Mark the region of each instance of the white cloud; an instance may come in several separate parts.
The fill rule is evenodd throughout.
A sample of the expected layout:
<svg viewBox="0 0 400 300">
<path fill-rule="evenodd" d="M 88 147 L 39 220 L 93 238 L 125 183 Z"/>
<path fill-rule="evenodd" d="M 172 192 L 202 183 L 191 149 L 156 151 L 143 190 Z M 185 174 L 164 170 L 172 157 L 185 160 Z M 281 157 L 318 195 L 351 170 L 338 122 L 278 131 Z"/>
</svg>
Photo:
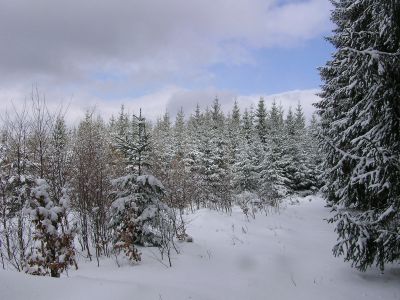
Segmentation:
<svg viewBox="0 0 400 300">
<path fill-rule="evenodd" d="M 99 115 L 107 121 L 112 115 L 117 116 L 123 104 L 126 112 L 138 114 L 140 109 L 145 117 L 154 121 L 165 112 L 167 105 L 167 100 L 175 93 L 182 90 L 174 87 L 170 87 L 160 91 L 135 98 L 112 99 L 108 100 L 82 92 L 65 97 L 61 91 L 46 93 L 39 92 L 41 99 L 45 99 L 46 104 L 50 112 L 55 113 L 62 112 L 70 125 L 76 125 L 84 116 L 86 112 L 94 109 L 95 113 Z M 7 113 L 13 114 L 15 110 L 20 112 L 25 106 L 29 110 L 32 97 L 31 94 L 22 94 L 20 89 L 13 89 L 0 91 L 0 116 L 3 116 Z"/>
<path fill-rule="evenodd" d="M 2 1 L 0 8 L 0 113 L 11 107 L 11 101 L 17 108 L 28 98 L 32 83 L 38 83 L 40 90 L 45 92 L 47 101 L 53 110 L 61 105 L 68 108 L 68 120 L 73 123 L 84 114 L 85 109 L 96 106 L 98 111 L 107 118 L 118 112 L 122 103 L 131 111 L 137 111 L 141 106 L 148 117 L 154 119 L 166 110 L 174 114 L 182 105 L 188 113 L 198 101 L 203 108 L 211 103 L 215 96 L 219 97 L 224 109 L 229 110 L 234 98 L 244 103 L 256 102 L 260 96 L 243 96 L 228 90 L 221 90 L 217 87 L 212 87 L 213 76 L 208 67 L 214 64 L 231 64 L 236 65 L 257 63 L 253 50 L 270 47 L 293 47 L 328 30 L 330 26 L 329 18 L 330 0 L 196 0 L 150 0 L 146 1 L 132 0 L 74 0 L 64 1 L 42 0 L 38 1 L 22 0 Z M 206 88 L 195 90 L 182 87 L 182 82 L 194 82 L 193 86 L 203 86 Z M 151 91 L 140 97 L 125 97 L 139 90 L 142 95 L 145 90 Z M 295 101 L 285 97 L 285 103 Z"/>
<path fill-rule="evenodd" d="M 156 82 L 166 84 L 173 84 L 172 80 L 178 73 L 182 76 L 197 76 L 210 65 L 217 63 L 238 64 L 252 62 L 252 50 L 272 46 L 290 46 L 317 36 L 326 31 L 329 26 L 329 11 L 330 5 L 328 0 L 311 0 L 286 2 L 282 4 L 277 0 L 194 0 L 190 1 L 174 0 L 165 1 L 161 0 L 136 1 L 120 0 L 57 1 L 49 0 L 34 1 L 26 0 L 15 0 L 2 3 L 0 11 L 0 35 L 2 42 L 0 49 L 0 66 L 2 70 L 0 78 L 3 82 L 25 81 L 51 85 L 82 82 L 94 80 L 93 74 L 104 73 L 122 74 L 132 84 L 138 86 Z"/>
<path fill-rule="evenodd" d="M 275 100 L 277 104 L 282 106 L 286 113 L 290 107 L 294 110 L 300 102 L 307 120 L 310 120 L 312 115 L 315 111 L 313 104 L 319 102 L 321 98 L 316 94 L 320 91 L 316 89 L 312 89 L 308 90 L 298 90 L 290 91 L 282 93 L 269 95 L 261 95 L 262 97 L 263 97 L 268 110 Z M 251 96 L 242 96 L 238 98 L 238 102 L 242 108 L 246 107 L 250 102 L 254 104 L 255 108 L 260 96 L 260 95 L 250 95 Z"/>
<path fill-rule="evenodd" d="M 290 106 L 294 111 L 299 102 L 301 104 L 304 112 L 307 119 L 310 119 L 315 109 L 313 105 L 321 99 L 316 94 L 320 91 L 316 89 L 287 91 L 287 92 L 269 95 L 265 94 L 241 95 L 228 90 L 219 90 L 211 87 L 207 89 L 198 91 L 188 90 L 176 90 L 170 94 L 168 99 L 166 109 L 174 116 L 181 106 L 187 115 L 193 112 L 198 103 L 200 107 L 203 110 L 211 106 L 214 99 L 218 97 L 221 107 L 225 113 L 229 113 L 232 109 L 235 99 L 238 103 L 239 107 L 243 112 L 245 108 L 256 107 L 260 97 L 263 97 L 267 108 L 270 109 L 273 101 L 282 106 L 285 112 L 287 112 Z"/>
<path fill-rule="evenodd" d="M 83 118 L 86 111 L 95 108 L 95 112 L 107 120 L 113 115 L 117 117 L 122 104 L 128 113 L 138 113 L 140 108 L 145 117 L 154 121 L 168 111 L 173 118 L 182 106 L 187 117 L 190 115 L 198 103 L 203 111 L 211 105 L 216 96 L 217 96 L 224 112 L 227 113 L 231 111 L 235 98 L 238 102 L 239 106 L 243 112 L 245 108 L 256 107 L 257 103 L 262 96 L 269 110 L 273 101 L 275 101 L 282 106 L 285 111 L 290 107 L 295 108 L 299 102 L 302 106 L 307 119 L 310 119 L 312 114 L 315 110 L 312 104 L 319 101 L 319 97 L 316 94 L 319 90 L 300 90 L 270 95 L 239 95 L 231 91 L 225 90 L 220 90 L 211 87 L 207 89 L 199 91 L 194 91 L 174 86 L 162 90 L 139 97 L 133 98 L 106 100 L 82 93 L 64 99 L 55 94 L 41 94 L 41 97 L 45 97 L 50 111 L 57 112 L 61 110 L 67 113 L 65 116 L 69 124 L 76 124 Z M 0 97 L 0 115 L 4 115 L 6 111 L 12 111 L 14 106 L 17 110 L 22 108 L 26 100 L 29 106 L 30 95 L 25 96 L 19 93 L 18 90 L 13 91 L 9 90 L 3 94 L 7 94 L 12 101 Z M 48 100 L 53 98 L 53 102 Z"/>
</svg>

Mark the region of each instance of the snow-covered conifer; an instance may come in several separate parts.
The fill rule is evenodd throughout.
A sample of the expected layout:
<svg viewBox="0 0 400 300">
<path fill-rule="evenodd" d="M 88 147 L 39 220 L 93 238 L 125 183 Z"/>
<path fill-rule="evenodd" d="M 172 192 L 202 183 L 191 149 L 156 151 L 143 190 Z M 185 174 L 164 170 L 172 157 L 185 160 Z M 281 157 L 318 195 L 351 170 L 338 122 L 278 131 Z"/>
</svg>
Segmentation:
<svg viewBox="0 0 400 300">
<path fill-rule="evenodd" d="M 326 154 L 324 166 L 325 193 L 328 201 L 336 212 L 331 221 L 336 223 L 336 231 L 339 236 L 338 242 L 334 249 L 334 255 L 344 255 L 346 261 L 350 261 L 354 267 L 363 270 L 374 264 L 383 269 L 385 264 L 400 259 L 400 228 L 399 224 L 400 208 L 400 178 L 399 174 L 400 148 L 400 97 L 400 24 L 399 20 L 400 8 L 398 1 L 388 0 L 367 0 L 363 1 L 351 0 L 333 0 L 334 10 L 331 18 L 336 25 L 333 36 L 329 39 L 336 49 L 331 60 L 321 70 L 321 76 L 324 82 L 321 95 L 322 101 L 316 104 L 321 120 L 321 141 Z"/>
<path fill-rule="evenodd" d="M 26 272 L 35 275 L 49 275 L 52 277 L 59 277 L 62 272 L 68 269 L 69 266 L 75 264 L 75 258 L 74 239 L 76 231 L 74 226 L 68 229 L 62 227 L 62 221 L 65 217 L 69 202 L 66 195 L 63 196 L 58 204 L 54 202 L 50 199 L 49 192 L 50 188 L 45 180 L 41 179 L 37 179 L 34 186 L 32 187 L 26 211 L 35 227 L 33 237 L 35 243 L 30 254 L 28 255 Z"/>
<path fill-rule="evenodd" d="M 255 114 L 255 125 L 258 135 L 260 139 L 263 144 L 266 144 L 267 138 L 267 111 L 265 106 L 264 99 L 261 97 L 259 100 Z"/>
<path fill-rule="evenodd" d="M 288 157 L 285 152 L 285 137 L 283 115 L 282 109 L 278 107 L 275 101 L 272 104 L 269 114 L 269 118 L 268 123 L 269 127 L 268 144 L 264 158 L 262 162 L 260 175 L 261 179 L 260 186 L 260 193 L 265 202 L 275 204 L 280 199 L 288 194 L 289 190 L 289 180 L 285 175 L 285 168 L 289 163 Z"/>
</svg>

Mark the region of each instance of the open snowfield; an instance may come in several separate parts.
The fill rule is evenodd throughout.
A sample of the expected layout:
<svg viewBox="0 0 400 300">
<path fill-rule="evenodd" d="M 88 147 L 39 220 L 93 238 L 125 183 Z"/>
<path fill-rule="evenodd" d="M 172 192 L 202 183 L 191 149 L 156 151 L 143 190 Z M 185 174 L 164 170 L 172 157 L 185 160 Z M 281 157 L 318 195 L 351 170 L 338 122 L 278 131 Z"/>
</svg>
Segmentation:
<svg viewBox="0 0 400 300">
<path fill-rule="evenodd" d="M 323 219 L 329 215 L 329 210 L 325 208 L 323 200 L 317 197 L 299 198 L 299 203 L 293 204 L 285 203 L 279 212 L 258 216 L 248 222 L 240 210 L 236 207 L 231 216 L 205 209 L 187 217 L 191 220 L 187 232 L 194 237 L 194 243 L 179 243 L 181 254 L 173 256 L 173 268 L 168 268 L 158 261 L 158 249 L 143 249 L 142 262 L 138 265 L 130 265 L 120 259 L 121 266 L 119 269 L 113 259 L 102 259 L 100 269 L 95 262 L 89 263 L 80 258 L 78 271 L 71 270 L 68 277 L 58 279 L 35 277 L 13 272 L 0 270 L 0 300 L 23 299 L 75 299 L 115 300 L 119 299 L 158 300 L 201 299 L 333 299 L 337 300 L 342 299 L 400 299 L 400 265 L 389 266 L 383 275 L 377 270 L 369 270 L 365 274 L 352 269 L 348 263 L 344 263 L 341 258 L 334 258 L 331 253 L 331 249 L 336 239 L 332 224 L 328 224 Z"/>
</svg>

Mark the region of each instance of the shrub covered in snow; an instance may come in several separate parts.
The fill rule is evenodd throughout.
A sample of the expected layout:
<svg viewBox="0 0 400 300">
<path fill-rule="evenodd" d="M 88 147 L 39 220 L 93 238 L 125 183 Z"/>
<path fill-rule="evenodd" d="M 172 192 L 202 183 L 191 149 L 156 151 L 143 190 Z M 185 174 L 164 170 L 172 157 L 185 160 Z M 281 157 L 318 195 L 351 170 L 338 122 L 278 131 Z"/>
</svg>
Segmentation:
<svg viewBox="0 0 400 300">
<path fill-rule="evenodd" d="M 135 245 L 164 247 L 168 247 L 173 241 L 175 234 L 175 214 L 166 204 L 161 201 L 164 188 L 160 181 L 153 176 L 149 175 L 142 175 L 140 176 L 130 175 L 119 178 L 113 181 L 115 199 L 111 206 L 110 219 L 110 226 L 115 232 L 114 245 L 114 249 L 119 250 L 123 250 L 128 257 L 134 261 L 140 261 L 140 252 L 136 249 Z"/>
<path fill-rule="evenodd" d="M 263 204 L 261 199 L 260 198 L 256 193 L 253 193 L 246 191 L 236 195 L 235 200 L 235 204 L 239 206 L 248 219 L 249 215 L 255 218 L 255 216 L 256 212 L 263 208 Z"/>
<path fill-rule="evenodd" d="M 31 191 L 31 197 L 26 210 L 32 222 L 35 226 L 33 236 L 35 243 L 28 257 L 28 264 L 26 272 L 35 275 L 50 275 L 53 277 L 59 277 L 61 272 L 65 271 L 69 266 L 75 264 L 75 251 L 73 243 L 74 237 L 76 232 L 74 228 L 69 229 L 62 225 L 62 221 L 65 216 L 68 205 L 68 200 L 66 195 L 62 196 L 61 202 L 57 204 L 52 201 L 49 196 L 49 187 L 46 181 L 42 179 L 37 179 L 34 186 Z"/>
</svg>

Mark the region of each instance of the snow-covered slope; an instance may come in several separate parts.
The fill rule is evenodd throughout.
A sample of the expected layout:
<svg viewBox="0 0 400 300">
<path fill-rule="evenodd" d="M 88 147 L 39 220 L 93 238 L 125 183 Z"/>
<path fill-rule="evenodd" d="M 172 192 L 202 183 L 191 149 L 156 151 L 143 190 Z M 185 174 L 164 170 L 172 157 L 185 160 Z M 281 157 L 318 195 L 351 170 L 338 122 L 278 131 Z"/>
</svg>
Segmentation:
<svg viewBox="0 0 400 300">
<path fill-rule="evenodd" d="M 340 258 L 334 258 L 330 252 L 336 238 L 332 225 L 323 220 L 329 213 L 322 200 L 316 197 L 299 198 L 299 203 L 286 205 L 278 212 L 271 213 L 267 216 L 261 214 L 254 220 L 247 221 L 238 208 L 230 216 L 205 209 L 187 217 L 191 220 L 187 230 L 194 238 L 194 243 L 180 244 L 182 254 L 173 256 L 173 268 L 168 268 L 158 261 L 158 249 L 143 249 L 142 263 L 133 266 L 120 261 L 122 265 L 119 269 L 112 259 L 102 260 L 99 269 L 94 262 L 90 263 L 80 262 L 80 270 L 70 271 L 69 278 L 56 279 L 33 277 L 23 274 L 0 270 L 0 299 L 97 299 L 139 299 L 170 300 L 187 299 L 333 299 L 400 299 L 400 266 L 389 266 L 384 275 L 376 270 L 370 270 L 365 273 L 361 273 L 353 269 Z"/>
</svg>

